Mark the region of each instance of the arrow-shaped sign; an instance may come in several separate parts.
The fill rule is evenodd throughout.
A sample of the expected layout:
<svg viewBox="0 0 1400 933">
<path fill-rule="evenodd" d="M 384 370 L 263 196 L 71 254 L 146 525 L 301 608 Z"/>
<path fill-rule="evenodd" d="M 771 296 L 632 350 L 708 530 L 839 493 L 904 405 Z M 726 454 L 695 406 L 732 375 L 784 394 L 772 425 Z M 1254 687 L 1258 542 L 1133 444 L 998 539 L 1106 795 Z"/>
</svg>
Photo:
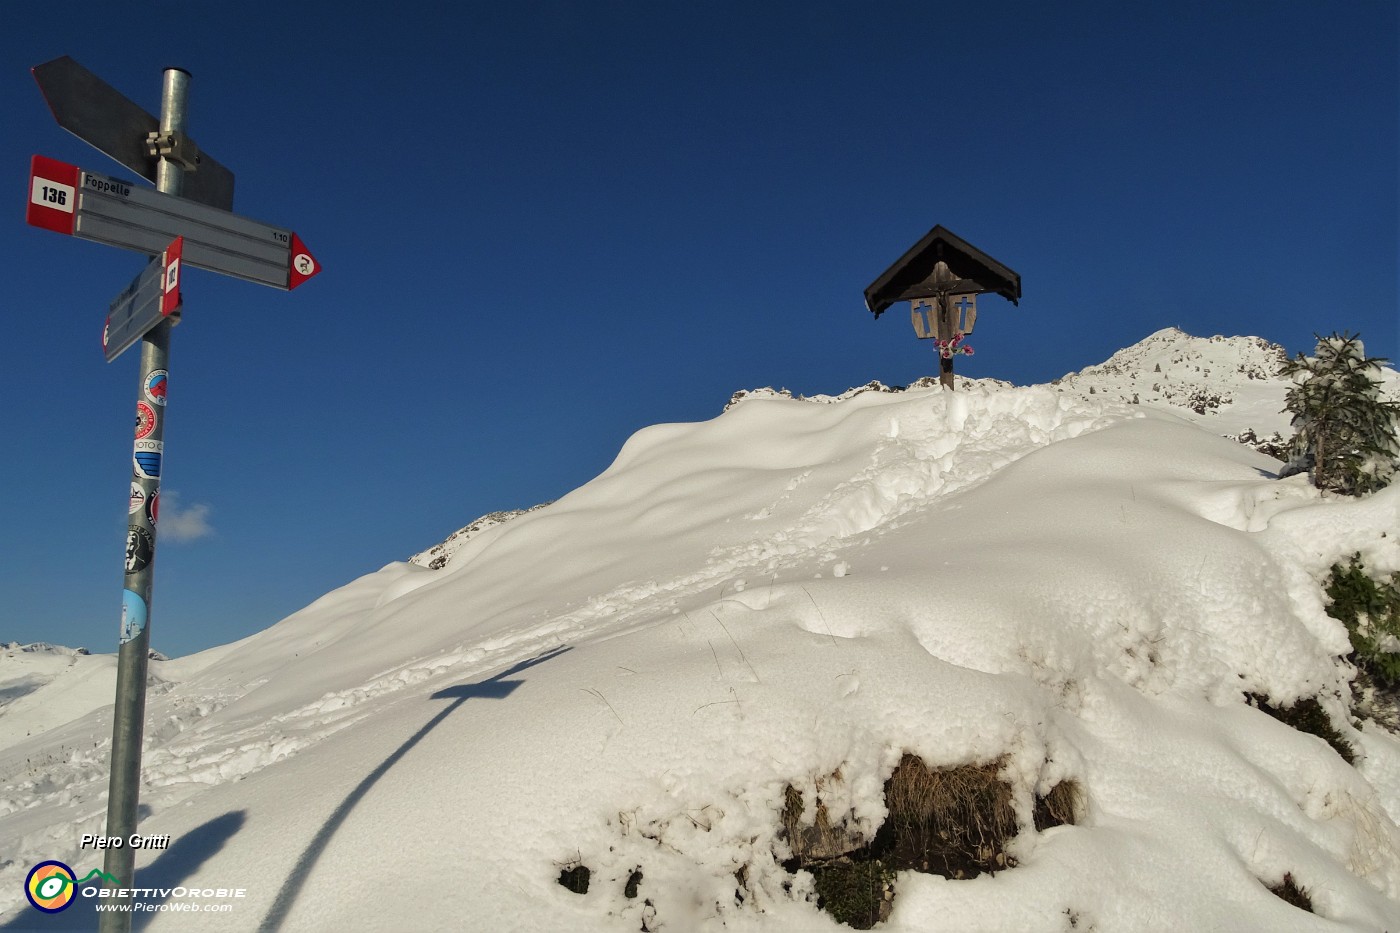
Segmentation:
<svg viewBox="0 0 1400 933">
<path fill-rule="evenodd" d="M 67 55 L 33 68 L 32 72 L 46 101 L 59 125 L 146 179 L 155 182 L 158 159 L 150 150 L 147 139 L 150 134 L 159 131 L 159 120 Z M 196 149 L 192 161 L 192 169 L 184 174 L 182 197 L 226 210 L 233 207 L 234 176 L 232 172 L 212 158 Z"/>
<path fill-rule="evenodd" d="M 295 233 L 183 198 L 168 195 L 36 154 L 31 161 L 30 196 L 25 220 L 38 227 L 152 255 L 160 253 L 173 237 L 184 237 L 183 261 L 189 265 L 286 290 L 292 289 L 318 273 L 321 268 Z"/>
<path fill-rule="evenodd" d="M 177 237 L 160 255 L 156 256 L 120 295 L 111 302 L 103 333 L 103 349 L 107 361 L 111 362 L 165 318 L 178 310 L 181 304 L 180 270 L 183 239 Z"/>
</svg>

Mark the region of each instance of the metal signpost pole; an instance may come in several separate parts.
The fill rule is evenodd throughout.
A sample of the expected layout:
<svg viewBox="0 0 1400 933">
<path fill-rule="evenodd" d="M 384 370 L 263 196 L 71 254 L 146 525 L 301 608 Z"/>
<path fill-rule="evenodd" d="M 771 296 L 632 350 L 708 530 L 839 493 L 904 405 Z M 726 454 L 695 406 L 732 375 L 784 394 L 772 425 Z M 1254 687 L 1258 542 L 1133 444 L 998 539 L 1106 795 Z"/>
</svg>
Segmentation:
<svg viewBox="0 0 1400 933">
<path fill-rule="evenodd" d="M 170 332 L 175 320 L 168 317 L 143 336 L 138 390 L 129 521 L 127 539 L 106 835 L 122 842 L 105 850 L 104 872 L 117 879 L 117 888 L 133 888 L 135 849 L 124 843 L 136 830 L 140 783 L 156 532 L 166 410 Z M 184 139 L 189 73 L 172 67 L 164 72 L 159 137 L 168 142 Z M 183 191 L 184 167 L 164 154 L 158 161 L 156 187 L 162 193 L 179 196 Z M 128 933 L 132 917 L 128 908 L 99 914 L 100 933 Z M 133 899 L 129 896 L 104 898 L 104 902 L 129 908 Z"/>
</svg>

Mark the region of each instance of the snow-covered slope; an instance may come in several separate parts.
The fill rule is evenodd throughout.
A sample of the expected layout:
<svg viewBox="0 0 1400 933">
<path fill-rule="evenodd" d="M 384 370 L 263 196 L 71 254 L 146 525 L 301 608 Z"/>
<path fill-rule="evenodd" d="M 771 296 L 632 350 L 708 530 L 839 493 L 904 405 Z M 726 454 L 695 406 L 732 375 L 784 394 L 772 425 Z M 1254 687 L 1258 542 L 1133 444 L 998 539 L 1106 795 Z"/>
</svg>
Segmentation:
<svg viewBox="0 0 1400 933">
<path fill-rule="evenodd" d="M 908 870 L 897 877 L 888 930 L 1400 930 L 1400 741 L 1372 723 L 1350 721 L 1346 631 L 1325 615 L 1319 582 L 1333 561 L 1358 551 L 1378 570 L 1400 570 L 1400 488 L 1359 501 L 1323 500 L 1298 477 L 1275 480 L 1276 462 L 1154 405 L 1078 389 L 1093 376 L 1049 386 L 867 391 L 825 404 L 754 395 L 708 423 L 652 426 L 631 438 L 605 473 L 549 506 L 472 533 L 438 570 L 398 562 L 347 585 L 254 637 L 162 668 L 170 682 L 149 699 L 142 834 L 171 837 L 170 849 L 138 853 L 138 883 L 157 890 L 244 888 L 227 913 L 201 913 L 200 930 L 841 930 L 816 904 L 811 873 L 785 868 L 796 841 L 782 827 L 787 789 L 821 801 L 830 821 L 868 838 L 886 817 L 883 784 L 906 752 L 935 767 L 993 763 L 1010 789 L 1019 827 L 1007 869 L 960 882 Z M 49 930 L 92 921 L 87 901 L 49 917 L 26 905 L 21 888 L 30 865 L 59 858 L 82 874 L 102 862 L 79 838 L 103 827 L 109 716 L 100 710 L 0 747 L 0 928 Z M 1351 766 L 1320 739 L 1294 731 L 1246 702 L 1251 694 L 1280 706 L 1314 696 L 1358 754 Z M 1075 824 L 1035 829 L 1035 798 L 1070 780 L 1082 793 Z M 1288 874 L 1312 894 L 1312 915 L 1268 891 Z M 190 917 L 173 909 L 139 915 L 154 930 L 190 929 Z M 561 868 L 589 867 L 587 894 L 559 885 Z"/>
<path fill-rule="evenodd" d="M 115 658 L 111 656 L 93 656 L 84 648 L 75 649 L 41 643 L 25 645 L 0 643 L 0 746 L 8 745 L 32 733 L 37 734 L 111 703 L 115 684 Z"/>
</svg>

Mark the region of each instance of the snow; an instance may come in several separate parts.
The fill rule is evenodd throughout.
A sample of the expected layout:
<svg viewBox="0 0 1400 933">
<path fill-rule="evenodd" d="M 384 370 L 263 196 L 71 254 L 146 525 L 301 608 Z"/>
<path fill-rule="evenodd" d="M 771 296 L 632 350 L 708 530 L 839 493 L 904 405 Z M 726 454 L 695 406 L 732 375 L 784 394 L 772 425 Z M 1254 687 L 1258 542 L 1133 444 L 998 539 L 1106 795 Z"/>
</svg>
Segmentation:
<svg viewBox="0 0 1400 933">
<path fill-rule="evenodd" d="M 1320 583 L 1331 563 L 1358 551 L 1378 569 L 1400 569 L 1400 487 L 1360 500 L 1323 497 L 1274 461 L 1219 434 L 1276 430 L 1284 383 L 1247 373 L 1274 351 L 1256 338 L 1199 338 L 1164 330 L 1091 370 L 1041 387 L 962 379 L 955 394 L 927 385 L 800 400 L 774 391 L 746 393 L 711 422 L 651 426 L 630 439 L 604 474 L 546 507 L 486 521 L 452 541 L 443 566 L 393 562 L 242 642 L 161 664 L 148 701 L 141 834 L 171 836 L 171 848 L 137 853 L 139 887 L 245 888 L 227 913 L 200 913 L 198 929 L 366 930 L 801 931 L 842 928 L 816 907 L 810 874 L 788 874 L 780 816 L 789 784 L 868 837 L 886 816 L 882 785 L 906 751 L 935 767 L 999 761 L 1021 824 L 1013 868 L 965 881 L 903 871 L 886 930 L 1400 930 L 1400 740 L 1372 723 L 1350 720 L 1346 630 L 1325 614 Z M 92 675 L 56 674 L 61 654 L 14 674 L 17 652 L 0 657 L 0 683 L 45 684 L 0 709 L 0 929 L 58 930 L 92 922 L 88 901 L 44 917 L 24 901 L 24 875 L 39 860 L 60 859 L 83 875 L 102 861 L 79 837 L 103 831 L 110 714 L 81 683 L 110 681 L 110 656 L 86 656 Z M 1353 768 L 1320 739 L 1292 730 L 1245 702 L 1251 692 L 1280 705 L 1315 695 L 1359 753 Z M 1033 798 L 1068 778 L 1082 787 L 1078 824 L 1033 830 Z M 1154 381 L 1186 387 L 1200 364 L 1223 401 L 1195 412 L 1195 388 L 1145 397 Z M 1267 890 L 1288 872 L 1312 895 L 1315 915 L 1295 909 Z M 190 929 L 184 912 L 139 913 L 138 929 Z M 586 895 L 558 885 L 560 869 L 579 864 L 593 872 Z M 639 897 L 624 897 L 625 880 L 639 869 Z"/>
</svg>

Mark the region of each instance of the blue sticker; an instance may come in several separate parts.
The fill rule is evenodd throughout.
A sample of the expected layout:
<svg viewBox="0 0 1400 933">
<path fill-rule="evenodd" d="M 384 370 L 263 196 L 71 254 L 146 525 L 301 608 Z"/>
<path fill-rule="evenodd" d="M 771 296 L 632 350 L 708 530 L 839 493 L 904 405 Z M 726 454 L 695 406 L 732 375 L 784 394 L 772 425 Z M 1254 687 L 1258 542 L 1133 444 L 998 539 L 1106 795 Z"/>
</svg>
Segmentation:
<svg viewBox="0 0 1400 933">
<path fill-rule="evenodd" d="M 134 469 L 137 476 L 157 479 L 160 477 L 163 448 L 163 441 L 156 441 L 148 439 L 140 439 L 135 442 L 133 454 Z"/>
<path fill-rule="evenodd" d="M 124 589 L 120 635 L 120 643 L 124 644 L 138 637 L 146 628 L 148 615 L 146 602 L 141 596 L 134 592 Z"/>
</svg>

